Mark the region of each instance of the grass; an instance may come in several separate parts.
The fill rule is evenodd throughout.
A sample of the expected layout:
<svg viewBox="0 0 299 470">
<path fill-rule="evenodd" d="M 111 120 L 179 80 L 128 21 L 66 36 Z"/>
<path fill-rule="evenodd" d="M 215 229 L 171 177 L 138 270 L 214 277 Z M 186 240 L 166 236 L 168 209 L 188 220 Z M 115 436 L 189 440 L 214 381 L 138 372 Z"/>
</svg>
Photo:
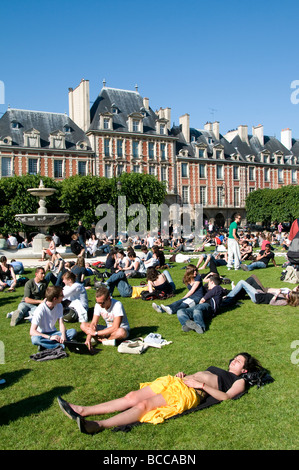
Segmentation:
<svg viewBox="0 0 299 470">
<path fill-rule="evenodd" d="M 23 288 L 19 287 L 14 293 L 0 293 L 0 338 L 4 343 L 5 360 L 0 369 L 0 376 L 6 379 L 6 384 L 0 387 L 0 445 L 2 450 L 174 450 L 281 450 L 293 450 L 298 448 L 298 424 L 295 401 L 297 390 L 298 365 L 291 362 L 292 342 L 299 339 L 298 320 L 298 310 L 291 307 L 273 307 L 266 305 L 255 305 L 248 298 L 239 306 L 216 317 L 204 335 L 199 335 L 194 332 L 183 333 L 176 315 L 159 314 L 152 309 L 151 302 L 129 299 L 121 299 L 126 310 L 132 330 L 132 337 L 143 336 L 155 331 L 173 343 L 160 349 L 149 348 L 142 356 L 119 354 L 114 347 L 102 347 L 100 353 L 93 357 L 78 356 L 70 353 L 68 358 L 38 363 L 29 358 L 37 350 L 30 342 L 28 322 L 12 328 L 6 314 L 16 308 L 23 294 Z M 56 398 L 59 394 L 71 402 L 81 404 L 93 404 L 121 396 L 139 387 L 139 383 L 153 380 L 159 376 L 176 373 L 181 370 L 189 374 L 213 364 L 226 369 L 229 358 L 240 351 L 247 351 L 254 355 L 270 370 L 275 382 L 260 389 L 254 387 L 241 400 L 224 402 L 214 407 L 156 425 L 146 424 L 133 428 L 129 433 L 107 431 L 93 436 L 84 435 L 79 432 L 75 422 L 66 418 L 59 409 Z M 282 269 L 283 257 L 278 257 L 279 268 L 271 267 L 255 272 L 264 284 L 271 287 L 292 286 L 279 280 Z M 182 264 L 174 264 L 170 272 L 177 285 L 177 299 L 184 293 Z M 235 282 L 249 275 L 242 271 L 228 271 L 222 266 L 218 271 Z M 94 305 L 94 290 L 90 289 L 88 293 L 90 304 Z M 79 323 L 75 325 L 83 342 L 85 336 L 80 333 Z M 33 277 L 33 271 L 27 271 L 27 277 Z M 117 290 L 114 297 L 120 299 Z M 129 281 L 138 285 L 138 280 Z"/>
</svg>

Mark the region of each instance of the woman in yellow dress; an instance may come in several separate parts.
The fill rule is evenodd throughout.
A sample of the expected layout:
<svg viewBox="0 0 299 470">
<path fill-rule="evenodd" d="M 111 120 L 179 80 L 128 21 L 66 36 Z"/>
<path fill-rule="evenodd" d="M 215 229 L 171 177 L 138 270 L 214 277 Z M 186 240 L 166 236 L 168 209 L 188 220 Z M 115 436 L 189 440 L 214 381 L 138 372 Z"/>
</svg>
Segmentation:
<svg viewBox="0 0 299 470">
<path fill-rule="evenodd" d="M 240 353 L 231 360 L 228 371 L 215 367 L 210 367 L 206 370 L 197 372 L 192 375 L 186 375 L 182 371 L 173 376 L 160 377 L 153 382 L 139 384 L 141 389 L 129 393 L 123 397 L 104 403 L 92 406 L 81 406 L 70 404 L 58 396 L 59 406 L 68 417 L 76 420 L 81 432 L 89 434 L 94 434 L 108 428 L 130 424 L 138 421 L 156 424 L 161 423 L 166 419 L 195 407 L 209 395 L 220 401 L 231 399 L 245 391 L 245 380 L 242 376 L 245 372 L 260 370 L 261 366 L 258 361 L 247 353 Z M 85 417 L 112 413 L 121 412 L 116 415 L 107 419 L 97 421 L 85 420 Z"/>
</svg>

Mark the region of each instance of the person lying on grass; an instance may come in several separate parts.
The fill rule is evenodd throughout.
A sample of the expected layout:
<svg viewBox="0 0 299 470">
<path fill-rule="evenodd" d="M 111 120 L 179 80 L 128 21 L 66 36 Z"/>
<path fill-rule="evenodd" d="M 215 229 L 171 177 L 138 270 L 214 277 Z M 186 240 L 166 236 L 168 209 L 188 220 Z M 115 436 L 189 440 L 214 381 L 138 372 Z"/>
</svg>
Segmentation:
<svg viewBox="0 0 299 470">
<path fill-rule="evenodd" d="M 242 352 L 236 355 L 230 362 L 227 370 L 212 366 L 206 370 L 197 372 L 191 376 L 179 371 L 175 376 L 168 375 L 147 383 L 141 383 L 139 390 L 132 391 L 123 397 L 93 406 L 82 406 L 70 404 L 58 396 L 59 406 L 68 417 L 77 421 L 78 426 L 81 432 L 89 434 L 94 434 L 108 428 L 130 424 L 137 421 L 155 424 L 161 423 L 166 419 L 195 407 L 210 395 L 219 401 L 232 399 L 245 392 L 246 388 L 246 383 L 243 373 L 258 371 L 263 369 L 259 361 L 247 353 Z M 84 417 L 112 413 L 121 412 L 116 415 L 107 419 L 96 421 L 86 420 Z"/>
<path fill-rule="evenodd" d="M 274 306 L 284 306 L 288 305 L 296 307 L 299 305 L 299 291 L 297 286 L 292 290 L 285 288 L 281 289 L 277 288 L 265 288 L 256 276 L 250 276 L 248 279 L 239 281 L 236 285 L 223 300 L 222 307 L 225 307 L 239 300 L 242 294 L 247 293 L 253 303 L 260 304 L 268 304 Z"/>
</svg>

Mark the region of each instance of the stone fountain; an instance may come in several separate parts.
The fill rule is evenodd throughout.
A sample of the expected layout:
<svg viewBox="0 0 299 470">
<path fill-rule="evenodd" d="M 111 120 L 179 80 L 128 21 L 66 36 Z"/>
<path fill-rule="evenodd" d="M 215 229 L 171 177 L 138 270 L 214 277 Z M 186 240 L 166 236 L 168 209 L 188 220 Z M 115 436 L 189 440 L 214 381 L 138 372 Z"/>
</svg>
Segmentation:
<svg viewBox="0 0 299 470">
<path fill-rule="evenodd" d="M 57 192 L 55 188 L 49 188 L 45 187 L 42 180 L 40 180 L 40 184 L 38 188 L 31 188 L 27 190 L 32 195 L 39 198 L 39 206 L 37 214 L 16 214 L 15 219 L 25 225 L 38 227 L 39 233 L 33 238 L 32 249 L 33 253 L 41 253 L 42 249 L 47 247 L 49 243 L 45 240 L 49 227 L 51 226 L 60 224 L 64 222 L 69 218 L 69 214 L 65 213 L 48 213 L 46 206 L 45 198 Z"/>
</svg>

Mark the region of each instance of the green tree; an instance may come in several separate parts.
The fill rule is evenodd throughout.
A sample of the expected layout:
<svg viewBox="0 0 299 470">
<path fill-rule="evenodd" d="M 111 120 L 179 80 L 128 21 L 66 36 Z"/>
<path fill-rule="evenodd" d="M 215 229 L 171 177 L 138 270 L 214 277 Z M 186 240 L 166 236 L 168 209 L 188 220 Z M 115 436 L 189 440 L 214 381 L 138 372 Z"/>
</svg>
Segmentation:
<svg viewBox="0 0 299 470">
<path fill-rule="evenodd" d="M 276 189 L 262 189 L 251 192 L 246 199 L 246 212 L 247 220 L 252 223 L 255 222 L 261 222 L 266 225 L 270 225 L 271 222 L 292 222 L 295 218 L 299 217 L 299 186 L 289 185 Z"/>
</svg>

